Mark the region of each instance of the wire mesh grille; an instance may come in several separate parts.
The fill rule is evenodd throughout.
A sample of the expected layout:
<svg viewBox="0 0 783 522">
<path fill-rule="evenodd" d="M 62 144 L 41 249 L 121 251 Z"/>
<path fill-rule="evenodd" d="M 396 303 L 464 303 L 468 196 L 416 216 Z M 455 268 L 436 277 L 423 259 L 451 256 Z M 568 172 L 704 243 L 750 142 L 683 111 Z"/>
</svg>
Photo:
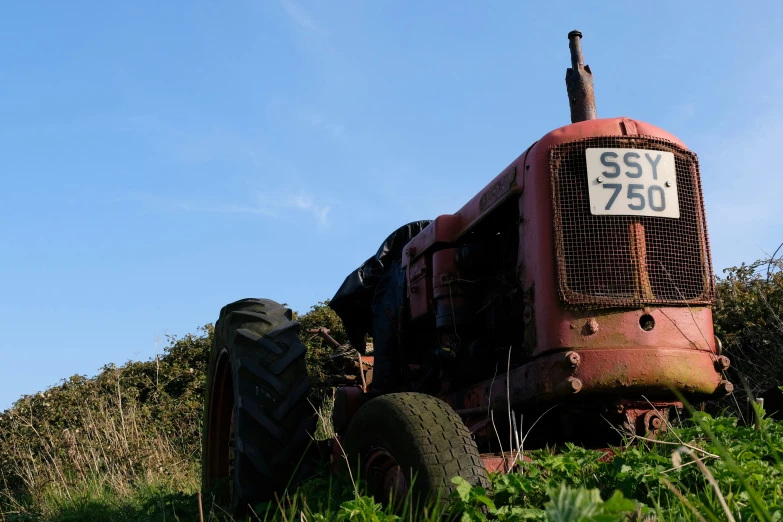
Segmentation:
<svg viewBox="0 0 783 522">
<path fill-rule="evenodd" d="M 697 157 L 691 152 L 665 140 L 643 136 L 626 137 L 615 136 L 590 138 L 550 147 L 550 159 L 559 296 L 565 304 L 580 308 L 603 307 L 633 307 L 649 305 L 710 304 L 713 298 L 714 284 Z M 679 220 L 656 217 L 592 215 L 590 209 L 585 152 L 586 148 L 635 148 L 670 152 L 674 153 L 680 212 Z"/>
</svg>

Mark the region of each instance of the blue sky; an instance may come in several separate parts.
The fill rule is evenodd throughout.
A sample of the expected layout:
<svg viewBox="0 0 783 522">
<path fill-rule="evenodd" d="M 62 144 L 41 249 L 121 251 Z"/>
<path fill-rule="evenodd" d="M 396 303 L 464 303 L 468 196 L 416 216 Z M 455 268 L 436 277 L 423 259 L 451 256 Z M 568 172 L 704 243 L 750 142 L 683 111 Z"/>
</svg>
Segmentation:
<svg viewBox="0 0 783 522">
<path fill-rule="evenodd" d="M 0 408 L 76 373 L 94 375 L 103 363 L 152 358 L 154 338 L 166 332 L 180 336 L 216 319 L 220 306 L 242 297 L 270 297 L 302 311 L 331 296 L 348 273 L 375 251 L 387 234 L 403 223 L 455 211 L 539 136 L 570 121 L 564 79 L 569 62 L 567 31 L 581 29 L 586 62 L 594 69 L 598 116 L 630 116 L 669 129 L 700 155 L 715 271 L 771 253 L 783 239 L 778 152 L 783 138 L 783 74 L 778 33 L 783 6 L 780 2 L 555 2 L 440 2 L 288 0 L 212 2 L 15 2 L 5 4 L 0 17 L 0 176 L 3 191 L 0 215 Z"/>
</svg>

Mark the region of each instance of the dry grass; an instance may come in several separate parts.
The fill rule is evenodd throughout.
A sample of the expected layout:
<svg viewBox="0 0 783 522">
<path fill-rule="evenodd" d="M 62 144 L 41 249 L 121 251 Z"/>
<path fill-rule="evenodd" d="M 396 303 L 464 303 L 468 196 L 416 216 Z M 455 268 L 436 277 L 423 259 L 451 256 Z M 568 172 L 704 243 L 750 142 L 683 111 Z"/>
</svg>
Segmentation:
<svg viewBox="0 0 783 522">
<path fill-rule="evenodd" d="M 195 493 L 199 487 L 198 470 L 194 465 L 194 458 L 157 428 L 135 399 L 123 396 L 118 379 L 117 394 L 111 397 L 99 394 L 68 411 L 72 419 L 67 428 L 61 428 L 45 410 L 52 406 L 44 393 L 21 403 L 0 418 L 3 425 L 0 434 L 2 449 L 0 503 L 5 514 L 35 513 L 47 520 L 98 497 L 111 496 L 117 501 L 135 496 L 140 487 Z"/>
</svg>

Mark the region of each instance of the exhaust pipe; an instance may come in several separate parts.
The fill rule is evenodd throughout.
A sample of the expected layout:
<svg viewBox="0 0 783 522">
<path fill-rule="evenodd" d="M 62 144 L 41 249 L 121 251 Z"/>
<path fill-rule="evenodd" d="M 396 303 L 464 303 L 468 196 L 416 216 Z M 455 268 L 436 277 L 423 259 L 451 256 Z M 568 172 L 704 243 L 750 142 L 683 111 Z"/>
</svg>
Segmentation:
<svg viewBox="0 0 783 522">
<path fill-rule="evenodd" d="M 580 40 L 583 34 L 579 31 L 573 30 L 568 35 L 572 67 L 566 70 L 566 82 L 571 114 L 571 122 L 574 123 L 597 118 L 592 73 L 588 65 L 584 65 Z"/>
</svg>

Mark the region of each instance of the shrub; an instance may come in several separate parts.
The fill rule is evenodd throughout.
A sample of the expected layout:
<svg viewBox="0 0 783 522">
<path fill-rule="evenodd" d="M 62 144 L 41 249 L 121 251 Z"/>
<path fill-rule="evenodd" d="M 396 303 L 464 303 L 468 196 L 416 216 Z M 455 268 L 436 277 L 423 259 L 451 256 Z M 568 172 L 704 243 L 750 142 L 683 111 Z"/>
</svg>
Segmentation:
<svg viewBox="0 0 783 522">
<path fill-rule="evenodd" d="M 171 336 L 162 356 L 146 362 L 128 362 L 122 366 L 106 365 L 95 378 L 75 375 L 41 393 L 23 397 L 9 410 L 0 415 L 0 512 L 32 511 L 47 515 L 46 509 L 61 500 L 80 497 L 88 490 L 109 490 L 121 496 L 133 490 L 134 484 L 152 482 L 175 485 L 182 490 L 197 487 L 202 408 L 208 355 L 213 333 L 212 325 L 206 325 L 197 336 L 190 334 L 180 339 Z"/>
<path fill-rule="evenodd" d="M 737 386 L 741 384 L 738 372 L 745 376 L 754 395 L 771 387 L 783 384 L 783 257 L 773 257 L 724 270 L 725 277 L 717 281 L 717 300 L 713 312 L 716 334 L 723 342 L 725 351 L 732 362 L 731 378 Z M 744 394 L 742 387 L 738 386 L 737 397 L 742 398 Z"/>
</svg>

